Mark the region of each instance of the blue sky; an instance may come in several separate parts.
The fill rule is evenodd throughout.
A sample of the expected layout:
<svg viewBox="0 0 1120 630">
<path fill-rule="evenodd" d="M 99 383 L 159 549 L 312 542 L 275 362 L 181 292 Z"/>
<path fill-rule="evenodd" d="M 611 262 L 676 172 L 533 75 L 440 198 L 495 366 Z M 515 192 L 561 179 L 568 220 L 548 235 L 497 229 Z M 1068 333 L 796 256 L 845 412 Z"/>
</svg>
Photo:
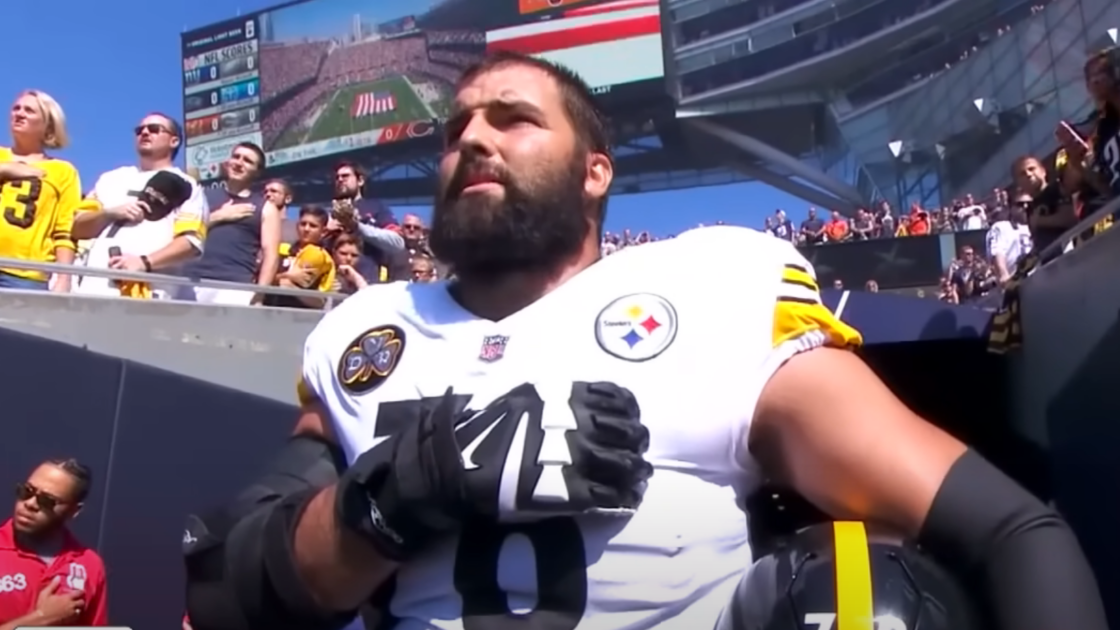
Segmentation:
<svg viewBox="0 0 1120 630">
<path fill-rule="evenodd" d="M 50 5 L 48 17 L 42 5 L 15 3 L 5 9 L 5 22 L 29 26 L 7 30 L 6 49 L 27 53 L 11 61 L 0 76 L 0 97 L 12 100 L 22 89 L 41 89 L 53 95 L 65 109 L 74 145 L 57 155 L 76 164 L 88 189 L 102 172 L 134 162 L 132 128 L 147 112 L 162 111 L 181 118 L 182 104 L 180 33 L 277 4 L 266 0 L 251 0 L 244 4 L 215 0 L 166 0 L 159 2 L 136 0 L 63 0 Z M 689 190 L 615 197 L 611 202 L 607 230 L 647 230 L 656 235 L 673 234 L 700 223 L 724 222 L 760 227 L 764 216 L 781 206 L 794 218 L 801 216 L 808 203 L 761 184 L 742 184 Z M 314 4 L 330 7 L 320 20 L 309 22 L 309 28 L 328 28 L 336 16 L 353 15 L 354 6 L 372 21 L 388 20 L 408 14 L 403 8 L 409 0 L 315 0 Z M 49 31 L 30 26 L 49 20 Z M 2 134 L 0 143 L 8 143 L 7 134 Z M 411 209 L 397 207 L 398 215 Z M 427 208 L 419 208 L 419 214 L 427 215 Z"/>
</svg>

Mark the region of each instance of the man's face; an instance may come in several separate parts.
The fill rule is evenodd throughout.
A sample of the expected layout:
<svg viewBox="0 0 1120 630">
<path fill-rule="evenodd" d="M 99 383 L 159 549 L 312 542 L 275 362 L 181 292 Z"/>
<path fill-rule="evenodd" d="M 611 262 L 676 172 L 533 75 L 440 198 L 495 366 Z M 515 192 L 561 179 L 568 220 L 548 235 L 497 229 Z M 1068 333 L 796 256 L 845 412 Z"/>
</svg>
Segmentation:
<svg viewBox="0 0 1120 630">
<path fill-rule="evenodd" d="M 1032 204 L 1032 197 L 1029 195 L 1023 195 L 1016 198 L 1013 203 L 1009 204 L 1009 218 L 1014 221 L 1021 224 L 1027 223 L 1028 217 L 1028 210 Z"/>
<path fill-rule="evenodd" d="M 537 68 L 513 64 L 494 69 L 465 84 L 456 96 L 455 110 L 446 127 L 446 147 L 440 163 L 440 181 L 428 241 L 434 253 L 462 274 L 492 275 L 527 269 L 547 269 L 578 252 L 592 225 L 587 208 L 605 195 L 614 171 L 605 155 L 588 153 L 579 144 L 563 105 L 558 84 Z"/>
<path fill-rule="evenodd" d="M 235 147 L 230 156 L 224 164 L 226 175 L 229 180 L 235 182 L 252 182 L 260 171 L 262 165 L 257 153 L 246 147 Z"/>
<path fill-rule="evenodd" d="M 1017 183 L 1020 188 L 1030 191 L 1036 190 L 1042 187 L 1045 183 L 1046 173 L 1039 161 L 1032 159 L 1027 159 L 1020 164 L 1016 174 Z"/>
<path fill-rule="evenodd" d="M 274 206 L 281 210 L 287 207 L 291 202 L 291 195 L 287 188 L 282 182 L 276 181 L 272 181 L 267 184 L 264 189 L 264 195 L 267 201 L 271 202 Z"/>
<path fill-rule="evenodd" d="M 15 507 L 13 517 L 13 525 L 16 531 L 31 536 L 39 536 L 52 533 L 63 527 L 72 516 L 76 514 L 80 506 L 76 499 L 76 479 L 60 468 L 49 464 L 44 464 L 36 469 L 24 484 L 17 486 Z"/>
<path fill-rule="evenodd" d="M 423 222 L 418 216 L 409 214 L 405 216 L 402 222 L 401 227 L 402 236 L 406 242 L 410 247 L 414 247 L 423 239 L 424 233 L 424 227 Z"/>
<path fill-rule="evenodd" d="M 322 241 L 325 225 L 321 217 L 310 214 L 305 214 L 300 216 L 296 227 L 297 231 L 297 237 L 301 243 L 306 243 L 317 244 Z"/>
<path fill-rule="evenodd" d="M 142 120 L 136 128 L 136 148 L 139 155 L 143 157 L 158 159 L 169 158 L 174 148 L 178 146 L 179 140 L 172 130 L 171 122 L 162 116 L 158 115 L 149 115 Z"/>
<path fill-rule="evenodd" d="M 961 255 L 962 261 L 968 264 L 973 262 L 975 257 L 973 249 L 969 247 L 966 247 L 961 249 Z"/>
<path fill-rule="evenodd" d="M 364 183 L 363 178 L 359 177 L 352 167 L 348 166 L 343 166 L 336 171 L 335 176 L 335 188 L 336 198 L 354 198 L 358 193 Z"/>
<path fill-rule="evenodd" d="M 812 220 L 816 218 L 816 212 L 815 208 L 809 208 L 808 213 L 808 217 L 811 221 Z"/>
</svg>

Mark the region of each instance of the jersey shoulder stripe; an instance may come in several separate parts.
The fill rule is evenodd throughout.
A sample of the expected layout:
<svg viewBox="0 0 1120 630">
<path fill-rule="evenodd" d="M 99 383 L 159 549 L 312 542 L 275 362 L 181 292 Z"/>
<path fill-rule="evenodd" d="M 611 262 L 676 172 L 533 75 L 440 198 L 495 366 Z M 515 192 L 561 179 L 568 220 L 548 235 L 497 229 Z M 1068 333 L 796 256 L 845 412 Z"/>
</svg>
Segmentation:
<svg viewBox="0 0 1120 630">
<path fill-rule="evenodd" d="M 783 259 L 774 304 L 772 336 L 772 347 L 776 348 L 788 342 L 798 340 L 810 334 L 823 335 L 823 340 L 812 345 L 826 345 L 843 348 L 856 348 L 863 342 L 860 333 L 836 317 L 822 302 L 815 274 L 810 263 L 806 260 L 789 244 L 781 248 L 791 250 Z"/>
<path fill-rule="evenodd" d="M 814 274 L 810 267 L 792 263 L 787 263 L 782 267 L 780 284 L 777 297 L 778 301 L 786 301 L 807 304 L 820 304 L 819 288 Z"/>
</svg>

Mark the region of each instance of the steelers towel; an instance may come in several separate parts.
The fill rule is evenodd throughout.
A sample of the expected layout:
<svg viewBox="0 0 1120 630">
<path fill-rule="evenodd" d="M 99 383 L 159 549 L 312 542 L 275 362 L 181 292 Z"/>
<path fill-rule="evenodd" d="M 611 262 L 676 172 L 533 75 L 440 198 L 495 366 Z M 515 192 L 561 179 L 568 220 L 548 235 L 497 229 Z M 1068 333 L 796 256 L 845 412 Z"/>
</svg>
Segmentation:
<svg viewBox="0 0 1120 630">
<path fill-rule="evenodd" d="M 1039 257 L 1034 253 L 1030 253 L 1022 260 L 1016 272 L 1009 281 L 1004 290 L 1002 302 L 999 309 L 993 316 L 989 333 L 988 348 L 990 352 L 1001 354 L 1018 347 L 1022 344 L 1020 287 L 1022 282 L 1039 264 Z"/>
</svg>

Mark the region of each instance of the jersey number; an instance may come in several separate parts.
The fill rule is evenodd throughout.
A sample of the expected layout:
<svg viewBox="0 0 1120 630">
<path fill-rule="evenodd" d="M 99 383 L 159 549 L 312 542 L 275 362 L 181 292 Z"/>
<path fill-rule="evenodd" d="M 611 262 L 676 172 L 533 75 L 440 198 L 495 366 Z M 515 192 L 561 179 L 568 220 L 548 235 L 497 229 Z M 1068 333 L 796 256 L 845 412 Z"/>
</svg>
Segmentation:
<svg viewBox="0 0 1120 630">
<path fill-rule="evenodd" d="M 500 524 L 485 520 L 465 524 L 461 531 L 452 582 L 462 599 L 463 630 L 575 630 L 586 609 L 588 588 L 584 541 L 578 525 L 571 517 L 552 517 L 540 521 L 512 524 Z M 529 540 L 535 552 L 537 589 L 537 604 L 531 612 L 520 614 L 511 611 L 505 594 L 498 582 L 498 560 L 503 543 L 513 534 L 521 534 Z M 378 412 L 374 437 L 386 437 L 399 431 L 436 407 L 440 401 L 439 396 L 420 400 L 381 403 Z M 537 448 L 525 448 L 522 466 L 537 468 Z M 470 400 L 470 396 L 460 396 L 456 407 L 464 409 Z M 533 388 L 530 389 L 543 411 L 544 403 Z M 531 482 L 523 473 L 521 482 Z M 485 442 L 478 451 L 488 450 Z"/>
<path fill-rule="evenodd" d="M 5 182 L 0 190 L 0 196 L 4 197 L 3 217 L 11 225 L 24 229 L 31 227 L 35 220 L 37 204 L 42 191 L 42 181 L 36 178 L 31 179 L 17 180 Z M 9 201 L 4 193 L 14 193 Z M 23 191 L 23 184 L 27 184 L 27 190 Z"/>
</svg>

